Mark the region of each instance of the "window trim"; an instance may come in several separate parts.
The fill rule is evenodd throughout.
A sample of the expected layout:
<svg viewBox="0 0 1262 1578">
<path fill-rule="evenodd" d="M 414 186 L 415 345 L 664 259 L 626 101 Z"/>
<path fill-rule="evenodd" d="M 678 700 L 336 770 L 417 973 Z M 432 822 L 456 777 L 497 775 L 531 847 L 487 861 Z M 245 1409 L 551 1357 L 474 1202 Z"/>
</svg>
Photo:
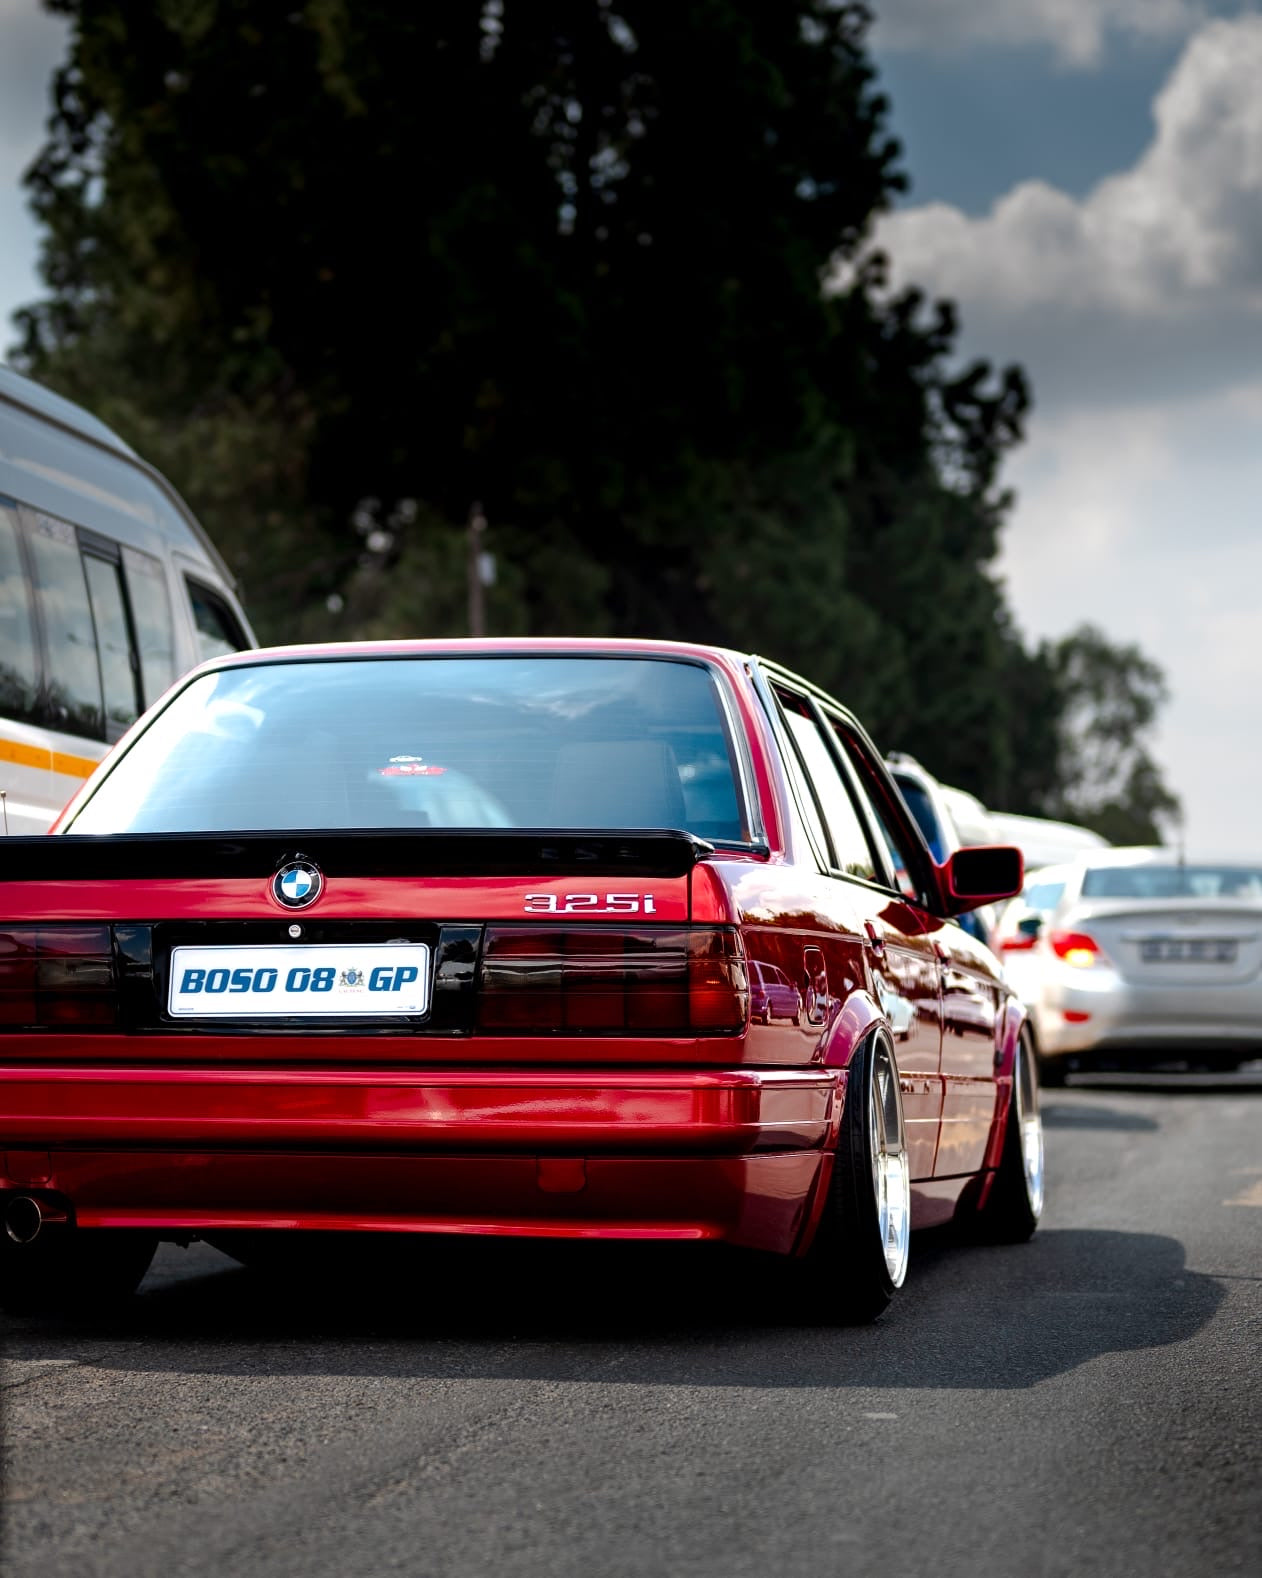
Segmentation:
<svg viewBox="0 0 1262 1578">
<path fill-rule="evenodd" d="M 854 785 L 870 835 L 875 837 L 880 853 L 879 866 L 886 880 L 881 885 L 904 902 L 914 902 L 930 913 L 937 913 L 933 900 L 937 887 L 932 874 L 936 869 L 918 826 L 907 827 L 907 818 L 889 797 L 880 797 L 891 824 L 906 837 L 911 833 L 911 848 L 919 869 L 909 873 L 916 882 L 919 896 L 913 900 L 899 888 L 879 826 L 873 824 L 873 812 L 881 809 L 874 803 L 877 797 L 868 793 L 850 751 L 838 736 L 838 731 L 876 774 L 878 782 L 887 775 L 843 713 L 815 701 L 815 705 L 824 724 L 830 747 Z"/>
<path fill-rule="evenodd" d="M 827 846 L 826 852 L 817 848 L 808 817 L 803 817 L 805 831 L 823 871 L 829 876 L 858 883 L 884 891 L 886 867 L 867 812 L 856 796 L 854 786 L 844 767 L 838 763 L 836 751 L 815 698 L 803 687 L 799 687 L 777 676 L 770 677 L 768 689 L 776 708 L 777 719 L 784 741 L 788 742 L 801 779 L 811 797 Z M 779 690 L 783 690 L 803 701 L 807 709 L 806 716 L 824 737 L 824 746 L 836 766 L 843 791 L 848 795 L 859 829 L 867 844 L 874 874 L 872 878 L 845 869 L 838 863 L 833 834 L 820 793 L 785 713 Z M 791 783 L 797 775 L 789 772 Z"/>
<path fill-rule="evenodd" d="M 887 777 L 878 752 L 858 721 L 833 697 L 819 687 L 770 659 L 753 656 L 749 661 L 757 692 L 770 715 L 772 709 L 768 704 L 772 685 L 777 683 L 804 696 L 840 727 L 861 758 L 870 767 L 877 782 Z M 940 907 L 936 865 L 925 845 L 922 860 L 924 897 L 918 902 L 924 911 L 939 920 L 946 919 Z M 924 842 L 918 828 L 906 826 L 908 814 L 897 803 L 897 796 L 876 796 L 889 813 L 892 820 L 910 834 L 918 856 Z M 914 903 L 896 887 L 882 882 L 871 883 L 845 873 L 847 879 L 893 896 L 903 903 Z M 845 749 L 839 740 L 829 743 L 835 751 L 841 752 Z M 882 850 L 879 869 L 885 870 L 885 856 Z M 872 829 L 869 836 L 876 839 L 880 829 Z M 777 731 L 777 740 L 783 750 L 783 740 Z M 870 814 L 865 808 L 864 815 L 866 822 Z"/>
</svg>

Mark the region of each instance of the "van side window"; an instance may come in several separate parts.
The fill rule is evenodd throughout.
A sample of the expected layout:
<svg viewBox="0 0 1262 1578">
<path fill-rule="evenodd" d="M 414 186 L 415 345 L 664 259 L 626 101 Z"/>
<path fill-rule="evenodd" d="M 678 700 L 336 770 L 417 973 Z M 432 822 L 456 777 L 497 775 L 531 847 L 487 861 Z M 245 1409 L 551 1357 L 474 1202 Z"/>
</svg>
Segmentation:
<svg viewBox="0 0 1262 1578">
<path fill-rule="evenodd" d="M 106 718 L 107 731 L 113 738 L 135 720 L 139 711 L 134 657 L 122 578 L 121 564 L 116 560 L 85 550 L 83 558 L 96 634 Z"/>
<path fill-rule="evenodd" d="M 27 515 L 35 592 L 44 634 L 46 652 L 45 705 L 50 727 L 99 739 L 104 737 L 102 694 L 95 631 L 84 568 L 73 526 L 31 510 Z"/>
<path fill-rule="evenodd" d="M 177 678 L 172 611 L 164 569 L 160 561 L 148 554 L 124 545 L 122 555 L 137 644 L 144 706 L 151 705 Z"/>
<path fill-rule="evenodd" d="M 220 595 L 191 578 L 185 577 L 193 612 L 199 651 L 199 662 L 247 649 L 250 644 L 226 602 Z"/>
<path fill-rule="evenodd" d="M 19 719 L 30 719 L 35 712 L 38 686 L 38 666 L 36 645 L 15 513 L 11 505 L 0 501 L 0 714 Z"/>
</svg>

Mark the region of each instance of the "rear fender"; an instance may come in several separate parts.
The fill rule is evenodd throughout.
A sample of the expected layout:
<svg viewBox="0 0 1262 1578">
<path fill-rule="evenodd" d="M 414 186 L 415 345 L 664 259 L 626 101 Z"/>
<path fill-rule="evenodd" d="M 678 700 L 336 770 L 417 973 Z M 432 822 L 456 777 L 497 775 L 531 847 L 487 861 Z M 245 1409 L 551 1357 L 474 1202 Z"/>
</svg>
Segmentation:
<svg viewBox="0 0 1262 1578">
<path fill-rule="evenodd" d="M 865 991 L 857 991 L 850 994 L 831 1023 L 822 1048 L 824 1065 L 839 1070 L 838 1091 L 824 1157 L 812 1196 L 804 1213 L 802 1225 L 793 1253 L 799 1257 L 807 1252 L 814 1240 L 825 1209 L 831 1184 L 836 1149 L 846 1096 L 846 1077 L 851 1060 L 873 1030 L 883 1026 L 888 1032 L 888 1025 L 876 1001 Z"/>
<path fill-rule="evenodd" d="M 1021 1031 L 1026 1022 L 1025 1008 L 1015 999 L 1010 999 L 996 1022 L 996 1037 L 995 1058 L 997 1090 L 996 1095 L 996 1114 L 985 1156 L 983 1166 L 988 1172 L 998 1167 L 1003 1151 L 1011 1102 L 1010 1096 L 1017 1052 Z M 983 1194 L 988 1192 L 989 1178 L 983 1181 Z"/>
<path fill-rule="evenodd" d="M 872 1030 L 878 1026 L 890 1028 L 875 999 L 865 990 L 857 990 L 848 995 L 839 1013 L 833 1018 L 822 1044 L 822 1062 L 828 1067 L 846 1069 L 855 1052 Z"/>
</svg>

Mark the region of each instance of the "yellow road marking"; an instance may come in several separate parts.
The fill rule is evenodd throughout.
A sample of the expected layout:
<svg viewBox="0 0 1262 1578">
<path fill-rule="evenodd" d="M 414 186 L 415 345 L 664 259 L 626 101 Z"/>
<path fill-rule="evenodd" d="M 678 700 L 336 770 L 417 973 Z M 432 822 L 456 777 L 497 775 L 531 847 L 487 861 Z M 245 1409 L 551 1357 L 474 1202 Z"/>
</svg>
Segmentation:
<svg viewBox="0 0 1262 1578">
<path fill-rule="evenodd" d="M 1258 1208 L 1262 1208 L 1262 1179 L 1259 1180 L 1246 1188 L 1237 1196 L 1222 1203 L 1226 1206 L 1246 1206 Z"/>
</svg>

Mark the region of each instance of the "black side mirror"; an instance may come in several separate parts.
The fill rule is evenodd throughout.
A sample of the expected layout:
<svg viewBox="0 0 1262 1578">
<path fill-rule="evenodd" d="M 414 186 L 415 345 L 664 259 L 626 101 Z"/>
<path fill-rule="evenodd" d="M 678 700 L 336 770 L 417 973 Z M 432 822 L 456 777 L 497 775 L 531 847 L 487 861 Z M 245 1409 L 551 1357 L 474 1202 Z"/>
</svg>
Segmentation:
<svg viewBox="0 0 1262 1578">
<path fill-rule="evenodd" d="M 972 846 L 956 850 L 941 868 L 944 905 L 948 914 L 964 913 L 987 904 L 1016 896 L 1021 891 L 1024 880 L 1024 863 L 1021 851 L 1015 846 Z"/>
</svg>

